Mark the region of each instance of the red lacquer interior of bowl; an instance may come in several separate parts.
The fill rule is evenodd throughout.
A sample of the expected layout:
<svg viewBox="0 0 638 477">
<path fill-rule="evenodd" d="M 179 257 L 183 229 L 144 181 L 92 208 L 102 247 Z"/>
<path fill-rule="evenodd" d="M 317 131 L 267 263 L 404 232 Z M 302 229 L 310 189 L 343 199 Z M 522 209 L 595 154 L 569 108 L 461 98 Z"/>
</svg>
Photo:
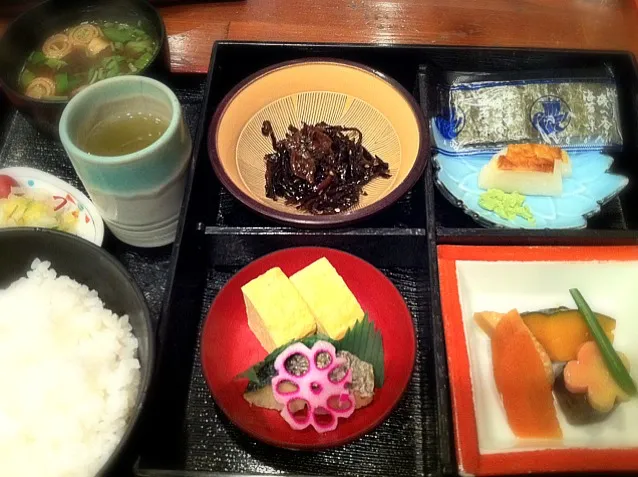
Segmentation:
<svg viewBox="0 0 638 477">
<path fill-rule="evenodd" d="M 216 403 L 232 422 L 254 438 L 272 445 L 295 449 L 325 448 L 344 444 L 370 431 L 386 418 L 400 399 L 411 377 L 416 353 L 416 341 L 412 317 L 401 295 L 388 278 L 370 264 L 354 256 L 337 250 L 309 247 L 282 250 L 265 256 L 251 263 L 236 274 L 218 294 L 211 307 L 202 334 L 201 358 L 205 377 Z M 376 390 L 372 404 L 356 411 L 349 419 L 341 420 L 336 430 L 321 434 L 310 427 L 300 431 L 292 430 L 278 412 L 250 406 L 242 397 L 247 383 L 245 379 L 234 379 L 238 374 L 265 358 L 267 354 L 248 327 L 241 286 L 273 267 L 278 266 L 289 276 L 318 259 L 325 256 L 332 263 L 382 334 L 385 358 L 385 381 L 382 388 Z"/>
</svg>

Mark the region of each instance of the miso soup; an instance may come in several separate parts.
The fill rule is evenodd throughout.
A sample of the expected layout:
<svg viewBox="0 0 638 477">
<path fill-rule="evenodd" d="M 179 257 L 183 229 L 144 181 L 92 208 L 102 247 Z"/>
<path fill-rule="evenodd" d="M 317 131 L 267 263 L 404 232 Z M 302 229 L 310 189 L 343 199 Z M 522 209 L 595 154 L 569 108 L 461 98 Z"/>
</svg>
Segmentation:
<svg viewBox="0 0 638 477">
<path fill-rule="evenodd" d="M 67 99 L 85 87 L 103 79 L 129 74 L 134 74 L 144 69 L 152 60 L 158 48 L 158 42 L 142 29 L 140 23 L 136 26 L 124 23 L 94 21 L 75 25 L 55 33 L 45 40 L 42 46 L 29 55 L 19 76 L 19 86 L 22 93 L 35 99 Z"/>
</svg>

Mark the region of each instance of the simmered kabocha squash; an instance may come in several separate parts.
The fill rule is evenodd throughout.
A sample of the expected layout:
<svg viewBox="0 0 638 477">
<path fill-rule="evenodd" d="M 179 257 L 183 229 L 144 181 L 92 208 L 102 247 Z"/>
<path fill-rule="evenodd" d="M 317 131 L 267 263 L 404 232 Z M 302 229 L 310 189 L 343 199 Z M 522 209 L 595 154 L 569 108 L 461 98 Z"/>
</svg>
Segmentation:
<svg viewBox="0 0 638 477">
<path fill-rule="evenodd" d="M 562 307 L 553 309 L 522 313 L 521 317 L 534 336 L 544 348 L 553 362 L 566 362 L 576 359 L 578 351 L 583 344 L 593 339 L 585 322 L 578 310 Z M 616 321 L 608 316 L 596 313 L 597 318 L 609 340 L 613 343 Z"/>
</svg>

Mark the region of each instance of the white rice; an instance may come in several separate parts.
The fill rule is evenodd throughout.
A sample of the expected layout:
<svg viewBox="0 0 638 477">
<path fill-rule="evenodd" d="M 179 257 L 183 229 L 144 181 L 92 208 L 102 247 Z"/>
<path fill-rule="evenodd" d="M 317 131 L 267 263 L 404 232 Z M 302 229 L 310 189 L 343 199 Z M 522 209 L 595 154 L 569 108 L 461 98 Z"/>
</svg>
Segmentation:
<svg viewBox="0 0 638 477">
<path fill-rule="evenodd" d="M 104 307 L 96 292 L 66 276 L 57 277 L 49 263 L 36 259 L 26 278 L 20 278 L 7 289 L 0 291 L 0 477 L 91 477 L 97 473 L 120 441 L 139 389 L 140 377 L 140 362 L 136 359 L 138 344 L 126 315 L 120 317 Z"/>
</svg>

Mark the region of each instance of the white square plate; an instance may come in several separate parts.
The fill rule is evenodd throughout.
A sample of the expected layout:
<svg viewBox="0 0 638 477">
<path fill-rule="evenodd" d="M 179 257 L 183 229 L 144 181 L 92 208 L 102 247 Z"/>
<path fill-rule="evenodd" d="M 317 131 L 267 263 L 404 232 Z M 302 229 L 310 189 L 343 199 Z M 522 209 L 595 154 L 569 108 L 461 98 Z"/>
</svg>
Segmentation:
<svg viewBox="0 0 638 477">
<path fill-rule="evenodd" d="M 462 473 L 478 475 L 557 471 L 638 470 L 638 398 L 621 405 L 603 422 L 582 426 L 570 425 L 556 403 L 556 409 L 563 436 L 561 441 L 529 441 L 516 438 L 510 429 L 493 377 L 490 340 L 473 321 L 473 313 L 486 310 L 504 312 L 514 308 L 522 312 L 565 306 L 576 308 L 569 292 L 569 288 L 578 288 L 593 309 L 616 319 L 614 348 L 625 353 L 633 367 L 631 373 L 636 382 L 638 372 L 638 247 L 498 247 L 438 246 L 442 306 L 455 425 L 455 435 L 459 468 Z"/>
</svg>

